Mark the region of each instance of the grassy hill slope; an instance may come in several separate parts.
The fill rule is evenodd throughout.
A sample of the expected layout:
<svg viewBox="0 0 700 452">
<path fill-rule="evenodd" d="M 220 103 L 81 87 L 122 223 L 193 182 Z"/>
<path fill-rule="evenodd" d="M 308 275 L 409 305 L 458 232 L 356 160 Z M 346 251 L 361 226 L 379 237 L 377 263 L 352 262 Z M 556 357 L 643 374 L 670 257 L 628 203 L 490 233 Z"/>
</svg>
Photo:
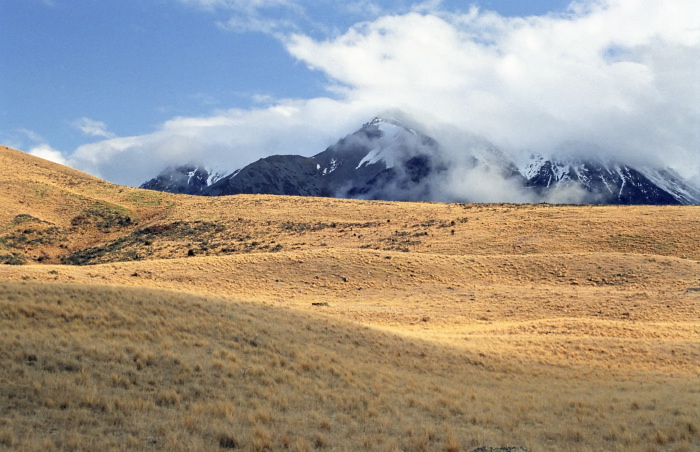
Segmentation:
<svg viewBox="0 0 700 452">
<path fill-rule="evenodd" d="M 700 368 L 700 207 L 504 205 L 366 202 L 351 200 L 240 195 L 218 198 L 181 196 L 121 187 L 1 146 L 0 163 L 10 170 L 0 176 L 0 262 L 23 265 L 0 265 L 0 448 L 27 450 L 177 450 L 238 448 L 245 450 L 471 450 L 478 446 L 523 445 L 535 450 L 690 450 L 700 447 L 698 375 Z"/>
<path fill-rule="evenodd" d="M 563 379 L 547 375 L 535 366 L 500 366 L 482 352 L 469 352 L 428 341 L 386 333 L 326 316 L 223 299 L 147 289 L 21 282 L 0 282 L 2 384 L 0 388 L 0 446 L 30 450 L 150 450 L 210 450 L 234 448 L 248 450 L 469 450 L 480 445 L 526 445 L 535 450 L 638 450 L 678 446 L 687 450 L 697 442 L 697 404 L 689 398 L 697 395 L 697 381 L 666 376 L 661 380 L 628 375 L 614 379 L 572 373 Z"/>
<path fill-rule="evenodd" d="M 495 255 L 560 254 L 584 252 L 642 253 L 700 260 L 700 209 L 696 206 L 604 206 L 496 205 L 366 202 L 355 200 L 244 195 L 213 198 L 192 197 L 116 186 L 68 168 L 7 148 L 0 147 L 0 164 L 9 170 L 0 175 L 0 198 L 5 208 L 0 216 L 0 253 L 16 257 L 15 262 L 88 264 L 145 259 L 305 250 L 321 248 L 392 251 L 446 255 Z"/>
</svg>

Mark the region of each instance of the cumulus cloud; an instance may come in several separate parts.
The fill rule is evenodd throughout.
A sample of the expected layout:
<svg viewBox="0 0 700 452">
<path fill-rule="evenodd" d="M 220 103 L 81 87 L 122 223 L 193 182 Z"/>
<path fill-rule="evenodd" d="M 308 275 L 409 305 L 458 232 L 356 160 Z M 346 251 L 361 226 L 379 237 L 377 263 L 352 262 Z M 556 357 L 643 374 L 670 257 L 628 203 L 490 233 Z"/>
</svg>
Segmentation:
<svg viewBox="0 0 700 452">
<path fill-rule="evenodd" d="M 207 117 L 177 117 L 166 122 L 156 131 L 145 136 L 121 137 L 80 146 L 69 159 L 71 166 L 114 182 L 129 185 L 138 185 L 155 176 L 167 166 L 188 163 L 201 163 L 223 170 L 234 171 L 260 158 L 276 154 L 290 154 L 311 155 L 321 151 L 360 124 L 373 113 L 362 105 L 356 105 L 327 98 L 308 100 L 281 100 L 272 106 L 249 110 L 229 109 Z"/>
<path fill-rule="evenodd" d="M 62 152 L 49 145 L 45 139 L 41 135 L 30 129 L 21 128 L 8 131 L 0 131 L 0 142 L 12 148 L 26 150 L 27 153 L 62 165 L 68 165 L 69 163 Z"/>
<path fill-rule="evenodd" d="M 67 165 L 68 163 L 61 152 L 57 150 L 46 144 L 42 144 L 31 148 L 27 153 L 31 155 L 45 159 L 62 165 Z"/>
<path fill-rule="evenodd" d="M 313 155 L 385 109 L 397 109 L 410 114 L 426 133 L 440 140 L 447 153 L 457 159 L 470 147 L 459 140 L 470 137 L 471 142 L 490 142 L 516 159 L 532 152 L 586 154 L 636 163 L 669 165 L 688 178 L 700 181 L 700 24 L 700 3 L 695 0 L 592 0 L 574 2 L 565 13 L 526 17 L 507 17 L 474 8 L 462 13 L 447 11 L 437 2 L 426 2 L 400 14 L 385 14 L 321 39 L 285 26 L 277 35 L 292 57 L 327 76 L 329 98 L 281 100 L 263 108 L 223 110 L 201 118 L 174 118 L 146 136 L 111 139 L 80 147 L 71 158 L 71 164 L 116 182 L 136 185 L 157 174 L 165 165 L 197 159 L 233 170 L 259 158 L 276 153 Z M 235 0 L 179 0 L 213 9 L 227 8 L 240 18 L 264 16 L 265 9 L 286 8 L 299 18 L 307 13 L 298 3 L 282 0 L 239 1 Z"/>
<path fill-rule="evenodd" d="M 307 35 L 292 35 L 287 44 L 289 52 L 315 69 L 322 71 L 343 86 L 345 97 L 355 102 L 389 105 L 409 111 L 429 124 L 439 122 L 462 128 L 514 153 L 523 150 L 551 151 L 575 143 L 591 143 L 613 156 L 651 160 L 670 155 L 687 162 L 698 158 L 698 128 L 691 125 L 699 123 L 698 66 L 700 59 L 700 4 L 692 0 L 618 1 L 575 3 L 566 15 L 519 18 L 506 18 L 474 8 L 466 14 L 431 13 L 381 17 L 375 21 L 357 25 L 338 38 L 318 42 Z"/>
</svg>

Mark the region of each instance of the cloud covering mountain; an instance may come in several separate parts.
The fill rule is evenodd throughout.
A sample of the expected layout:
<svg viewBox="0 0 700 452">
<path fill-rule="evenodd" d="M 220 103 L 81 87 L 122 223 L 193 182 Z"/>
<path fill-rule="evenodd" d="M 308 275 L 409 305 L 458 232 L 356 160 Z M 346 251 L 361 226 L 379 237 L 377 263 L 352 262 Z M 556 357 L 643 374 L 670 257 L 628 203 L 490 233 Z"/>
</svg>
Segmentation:
<svg viewBox="0 0 700 452">
<path fill-rule="evenodd" d="M 496 202 L 626 204 L 700 204 L 700 188 L 690 184 L 671 169 L 629 165 L 624 162 L 589 157 L 585 160 L 564 156 L 547 159 L 538 154 L 531 154 L 525 165 L 519 165 L 490 143 L 475 139 L 463 143 L 464 154 L 458 159 L 443 152 L 438 139 L 432 138 L 394 118 L 377 117 L 323 151 L 311 157 L 296 155 L 276 155 L 260 159 L 229 174 L 224 171 L 214 173 L 205 167 L 193 164 L 167 167 L 157 176 L 142 184 L 140 188 L 177 193 L 213 196 L 244 194 L 262 194 L 335 197 L 395 201 L 472 202 Z"/>
<path fill-rule="evenodd" d="M 147 135 L 111 138 L 80 147 L 66 159 L 70 165 L 120 184 L 137 185 L 168 165 L 177 165 L 187 161 L 218 162 L 226 168 L 239 168 L 254 160 L 274 154 L 313 155 L 376 114 L 397 109 L 431 136 L 441 138 L 440 146 L 456 161 L 468 154 L 467 143 L 491 142 L 516 161 L 535 152 L 548 155 L 565 153 L 674 168 L 683 176 L 700 184 L 700 21 L 700 3 L 694 0 L 603 0 L 573 2 L 565 14 L 527 17 L 507 17 L 474 8 L 458 13 L 436 4 L 423 4 L 400 14 L 383 14 L 339 32 L 304 34 L 295 27 L 279 27 L 271 32 L 295 59 L 327 77 L 327 97 L 304 99 L 263 99 L 257 108 L 220 110 L 203 117 L 175 117 Z M 227 14 L 226 2 L 208 2 L 212 13 Z M 303 3 L 280 2 L 284 8 L 304 8 Z M 107 124 L 98 124 L 98 130 L 107 133 Z"/>
</svg>

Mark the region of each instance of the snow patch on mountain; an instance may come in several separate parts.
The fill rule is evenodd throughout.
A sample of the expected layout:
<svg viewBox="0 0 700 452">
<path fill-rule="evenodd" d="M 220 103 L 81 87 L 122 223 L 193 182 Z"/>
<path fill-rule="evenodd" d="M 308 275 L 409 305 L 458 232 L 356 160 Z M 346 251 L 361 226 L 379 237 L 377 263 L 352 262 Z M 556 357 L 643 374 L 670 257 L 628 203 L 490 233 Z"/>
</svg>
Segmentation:
<svg viewBox="0 0 700 452">
<path fill-rule="evenodd" d="M 209 175 L 207 179 L 206 185 L 209 186 L 215 183 L 228 175 L 229 173 L 228 171 L 220 170 L 208 169 L 207 171 Z M 239 171 L 241 170 L 237 170 L 235 171 Z"/>
<path fill-rule="evenodd" d="M 166 168 L 156 177 L 142 184 L 140 188 L 150 189 L 175 193 L 201 195 L 205 191 L 207 187 L 219 180 L 228 173 L 222 170 L 211 170 L 202 165 L 196 164 L 188 164 L 179 166 L 171 166 Z"/>
<path fill-rule="evenodd" d="M 419 138 L 418 133 L 414 130 L 404 126 L 395 119 L 386 119 L 377 117 L 366 125 L 376 127 L 381 134 L 380 138 L 376 142 L 376 146 L 360 161 L 356 167 L 357 170 L 363 166 L 383 162 L 387 169 L 395 167 L 397 162 L 411 145 L 415 143 Z"/>
<path fill-rule="evenodd" d="M 324 169 L 322 174 L 325 175 L 331 173 L 337 169 L 339 165 L 339 163 L 337 159 L 334 158 L 330 160 L 330 166 Z M 320 165 L 318 165 L 319 170 L 320 169 Z"/>
<path fill-rule="evenodd" d="M 530 179 L 540 172 L 541 168 L 548 161 L 540 154 L 530 154 L 530 160 L 525 163 L 521 168 L 521 173 L 528 179 Z"/>
<path fill-rule="evenodd" d="M 383 161 L 388 169 L 395 166 L 394 157 L 391 153 L 391 149 L 384 147 L 377 147 L 379 148 L 372 149 L 358 164 L 355 169 L 359 169 L 363 166 L 374 164 Z"/>
</svg>

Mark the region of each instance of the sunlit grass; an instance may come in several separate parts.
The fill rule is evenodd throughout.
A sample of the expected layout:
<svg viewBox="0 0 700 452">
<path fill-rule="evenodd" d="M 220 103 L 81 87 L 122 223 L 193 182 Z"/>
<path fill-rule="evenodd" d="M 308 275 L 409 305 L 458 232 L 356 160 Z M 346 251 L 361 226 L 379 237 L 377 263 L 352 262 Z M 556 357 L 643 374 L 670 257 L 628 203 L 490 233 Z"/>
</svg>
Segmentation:
<svg viewBox="0 0 700 452">
<path fill-rule="evenodd" d="M 483 445 L 523 445 L 536 450 L 691 450 L 700 443 L 697 419 L 700 402 L 696 381 L 683 378 L 645 378 L 641 375 L 612 378 L 558 374 L 536 365 L 505 366 L 507 360 L 490 358 L 480 353 L 390 334 L 326 316 L 165 291 L 39 283 L 0 282 L 1 340 L 0 441 L 4 447 L 28 450 L 73 450 L 161 448 L 175 450 L 237 447 L 245 450 L 314 449 L 462 450 Z"/>
<path fill-rule="evenodd" d="M 17 450 L 471 450 L 480 446 L 522 446 L 534 450 L 690 451 L 699 449 L 700 299 L 700 216 L 698 207 L 498 205 L 365 202 L 351 200 L 260 196 L 198 198 L 119 187 L 58 165 L 0 147 L 0 163 L 14 171 L 0 176 L 0 259 L 13 265 L 0 265 L 0 449 Z"/>
</svg>

